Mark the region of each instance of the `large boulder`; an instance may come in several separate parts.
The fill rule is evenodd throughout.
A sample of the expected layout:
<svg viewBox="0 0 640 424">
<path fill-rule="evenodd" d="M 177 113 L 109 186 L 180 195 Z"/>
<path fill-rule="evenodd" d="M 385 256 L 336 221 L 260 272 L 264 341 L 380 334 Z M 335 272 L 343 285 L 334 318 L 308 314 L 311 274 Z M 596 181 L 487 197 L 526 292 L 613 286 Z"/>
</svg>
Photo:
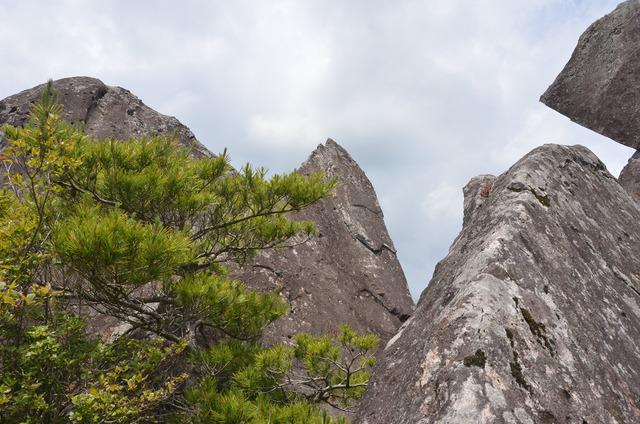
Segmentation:
<svg viewBox="0 0 640 424">
<path fill-rule="evenodd" d="M 590 151 L 582 146 L 545 145 L 532 151 L 500 177 L 484 176 L 473 180 L 465 189 L 465 222 L 447 257 L 438 265 L 412 316 L 387 344 L 356 422 L 361 424 L 456 423 L 640 423 L 640 257 L 640 207 Z"/>
<path fill-rule="evenodd" d="M 255 260 L 236 271 L 235 275 L 257 291 L 279 288 L 290 304 L 290 314 L 267 329 L 266 336 L 268 342 L 284 341 L 300 330 L 314 333 L 335 332 L 344 322 L 358 329 L 371 331 L 387 340 L 412 312 L 413 304 L 401 266 L 395 254 L 395 249 L 384 224 L 383 215 L 370 181 L 349 154 L 334 141 L 321 145 L 298 170 L 305 174 L 321 171 L 339 180 L 335 195 L 296 215 L 300 219 L 310 219 L 318 224 L 320 235 L 291 248 L 264 251 Z M 115 137 L 120 139 L 157 134 L 176 134 L 181 142 L 194 148 L 195 156 L 211 154 L 196 139 L 192 132 L 175 118 L 163 115 L 144 105 L 141 100 L 123 88 L 108 86 L 95 78 L 75 77 L 54 81 L 53 85 L 64 108 L 64 118 L 73 123 L 83 123 L 87 132 L 97 137 Z M 26 122 L 31 103 L 40 97 L 44 84 L 0 100 L 0 124 L 22 125 Z M 91 330 L 108 340 L 128 328 L 117 320 L 101 316 L 90 320 Z"/>
<path fill-rule="evenodd" d="M 82 124 L 87 133 L 100 138 L 114 137 L 120 139 L 160 134 L 175 135 L 181 143 L 192 148 L 194 156 L 202 156 L 210 154 L 206 148 L 200 144 L 192 132 L 175 118 L 157 112 L 144 104 L 140 99 L 124 88 L 108 86 L 98 79 L 87 77 L 72 77 L 54 81 L 53 86 L 58 96 L 58 100 L 64 107 L 64 119 L 72 123 Z M 26 123 L 32 103 L 40 98 L 46 84 L 42 84 L 6 98 L 0 101 L 0 125 L 5 124 L 21 126 Z"/>
<path fill-rule="evenodd" d="M 289 314 L 269 328 L 266 335 L 269 342 L 283 341 L 300 331 L 316 333 L 333 332 L 343 322 L 357 329 L 373 332 L 385 340 L 391 337 L 412 312 L 413 306 L 403 271 L 396 256 L 396 250 L 384 224 L 383 214 L 372 185 L 362 170 L 345 149 L 330 138 L 324 145 L 320 145 L 297 171 L 306 175 L 320 171 L 329 177 L 336 177 L 339 183 L 334 195 L 295 215 L 297 219 L 313 220 L 317 224 L 319 235 L 306 242 L 283 251 L 271 251 L 263 253 L 238 276 L 253 288 L 280 288 L 291 305 Z"/>
<path fill-rule="evenodd" d="M 619 5 L 614 11 L 592 24 L 579 39 L 578 44 L 565 68 L 542 96 L 541 101 L 579 124 L 632 148 L 640 149 L 640 49 L 640 0 L 629 0 Z"/>
</svg>

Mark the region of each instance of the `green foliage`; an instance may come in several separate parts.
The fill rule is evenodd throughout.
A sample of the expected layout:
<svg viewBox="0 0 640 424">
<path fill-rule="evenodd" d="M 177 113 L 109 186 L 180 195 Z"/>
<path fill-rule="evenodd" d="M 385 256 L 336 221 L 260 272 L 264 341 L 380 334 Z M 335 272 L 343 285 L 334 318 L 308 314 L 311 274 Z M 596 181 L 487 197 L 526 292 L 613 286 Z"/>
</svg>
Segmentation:
<svg viewBox="0 0 640 424">
<path fill-rule="evenodd" d="M 38 224 L 36 215 L 32 214 L 30 209 L 16 200 L 13 193 L 5 189 L 0 191 L 0 273 L 8 280 L 14 282 L 20 280 L 23 284 L 29 281 L 33 268 L 39 259 L 37 255 L 27 254 L 28 247 L 35 233 Z"/>
<path fill-rule="evenodd" d="M 122 286 L 126 285 L 135 287 L 156 280 L 163 280 L 171 276 L 177 267 L 191 260 L 190 244 L 187 238 L 179 232 L 168 230 L 160 224 L 145 224 L 129 216 L 121 210 L 114 208 L 102 212 L 98 206 L 78 207 L 70 217 L 59 222 L 54 228 L 53 247 L 62 263 L 70 264 L 76 272 L 86 278 L 87 282 L 107 285 Z"/>
<path fill-rule="evenodd" d="M 225 264 L 243 262 L 262 249 L 284 247 L 294 239 L 297 243 L 316 232 L 312 222 L 291 220 L 291 214 L 330 194 L 336 182 L 317 174 L 306 177 L 296 173 L 268 177 L 266 171 L 248 166 L 237 172 L 230 167 L 227 152 L 215 157 L 193 158 L 190 151 L 171 138 L 155 137 L 124 141 L 91 139 L 78 128 L 64 122 L 50 84 L 41 101 L 35 104 L 28 124 L 23 128 L 4 127 L 9 146 L 3 159 L 8 171 L 8 185 L 0 194 L 0 422 L 102 423 L 173 422 L 200 423 L 341 423 L 345 420 L 331 418 L 317 406 L 322 402 L 345 410 L 364 392 L 378 339 L 343 327 L 337 338 L 298 335 L 293 346 L 278 345 L 265 349 L 259 341 L 265 327 L 288 312 L 286 303 L 279 293 L 257 293 L 230 277 Z M 124 332 L 111 343 L 89 336 L 79 311 L 88 309 L 121 322 Z"/>
<path fill-rule="evenodd" d="M 266 350 L 254 344 L 236 340 L 230 343 L 222 343 L 199 351 L 194 359 L 204 374 L 200 384 L 187 392 L 187 399 L 190 405 L 186 413 L 180 416 L 180 421 L 192 423 L 227 422 L 272 423 L 310 422 L 325 423 L 343 422 L 326 416 L 316 405 L 325 403 L 340 410 L 348 410 L 364 393 L 369 376 L 368 368 L 374 365 L 375 360 L 371 353 L 378 346 L 378 337 L 371 335 L 360 335 L 347 326 L 343 326 L 335 341 L 327 336 L 297 335 L 293 346 L 277 345 Z M 231 421 L 224 421 L 223 417 L 232 417 Z"/>
<path fill-rule="evenodd" d="M 352 406 L 353 401 L 360 399 L 365 391 L 369 377 L 368 369 L 375 364 L 375 357 L 370 353 L 378 347 L 379 340 L 377 336 L 370 334 L 360 335 L 348 326 L 343 325 L 338 336 L 338 344 L 334 344 L 332 340 L 326 336 L 316 337 L 306 334 L 298 334 L 295 338 L 295 357 L 301 361 L 308 376 L 305 384 L 313 390 L 313 402 L 326 402 L 337 408 L 347 408 Z"/>
<path fill-rule="evenodd" d="M 186 347 L 185 342 L 164 347 L 158 342 L 119 341 L 125 346 L 109 346 L 107 357 L 113 362 L 114 357 L 119 359 L 116 366 L 101 374 L 81 393 L 72 397 L 73 410 L 69 414 L 69 421 L 76 423 L 133 423 L 154 421 L 158 416 L 156 408 L 171 397 L 175 391 L 187 378 L 187 374 L 172 375 L 165 370 Z M 160 376 L 165 376 L 161 381 Z M 122 353 L 127 354 L 123 358 Z M 157 372 L 163 368 L 162 372 Z"/>
<path fill-rule="evenodd" d="M 116 423 L 145 422 L 157 406 L 171 396 L 186 376 L 160 373 L 164 365 L 184 349 L 184 343 L 164 347 L 157 341 L 142 341 L 120 340 L 113 344 L 105 344 L 87 337 L 82 320 L 60 309 L 57 304 L 56 293 L 49 288 L 35 286 L 25 295 L 5 285 L 1 288 L 0 307 L 4 313 L 0 319 L 0 422 L 15 423 L 63 423 L 74 422 L 89 423 L 110 422 Z M 159 381 L 158 375 L 166 376 Z"/>
<path fill-rule="evenodd" d="M 276 293 L 266 293 L 262 294 L 246 289 L 242 283 L 223 276 L 204 273 L 200 273 L 187 276 L 174 286 L 175 298 L 180 305 L 203 319 L 200 324 L 204 327 L 214 330 L 223 335 L 240 340 L 257 340 L 262 334 L 263 329 L 270 323 L 284 315 L 288 309 L 282 298 Z"/>
</svg>

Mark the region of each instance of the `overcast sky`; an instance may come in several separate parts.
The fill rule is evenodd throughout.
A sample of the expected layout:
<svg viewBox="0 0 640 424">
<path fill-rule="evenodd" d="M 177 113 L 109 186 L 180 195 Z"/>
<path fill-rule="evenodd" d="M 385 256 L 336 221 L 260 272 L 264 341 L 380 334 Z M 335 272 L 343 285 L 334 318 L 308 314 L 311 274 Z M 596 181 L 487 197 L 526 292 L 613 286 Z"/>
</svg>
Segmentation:
<svg viewBox="0 0 640 424">
<path fill-rule="evenodd" d="M 500 174 L 529 150 L 544 143 L 584 144 L 597 154 L 615 176 L 634 151 L 584 129 L 539 103 L 538 98 L 566 63 L 580 34 L 595 20 L 614 9 L 618 0 L 411 0 L 155 1 L 22 1 L 0 2 L 1 98 L 51 79 L 81 75 L 97 77 L 106 83 L 127 88 L 156 110 L 180 118 L 212 152 L 228 147 L 235 167 L 247 162 L 278 172 L 294 170 L 327 137 L 335 139 L 351 153 L 373 182 L 414 298 L 427 286 L 436 263 L 445 256 L 462 223 L 462 188 L 475 174 Z"/>
</svg>

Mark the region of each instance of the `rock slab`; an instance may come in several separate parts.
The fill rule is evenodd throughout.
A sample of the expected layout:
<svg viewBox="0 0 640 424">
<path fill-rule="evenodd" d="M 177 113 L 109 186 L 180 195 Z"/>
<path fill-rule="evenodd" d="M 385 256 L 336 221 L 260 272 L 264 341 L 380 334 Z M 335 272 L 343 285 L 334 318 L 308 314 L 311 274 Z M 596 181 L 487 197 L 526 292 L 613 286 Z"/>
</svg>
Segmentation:
<svg viewBox="0 0 640 424">
<path fill-rule="evenodd" d="M 428 287 L 422 295 L 414 314 L 387 344 L 356 422 L 361 424 L 456 423 L 640 423 L 640 207 L 590 151 L 582 146 L 545 145 L 532 151 L 500 177 L 476 177 L 465 189 L 465 222 L 447 257 L 439 263 Z"/>
<path fill-rule="evenodd" d="M 640 149 L 640 49 L 640 0 L 629 0 L 622 3 L 611 13 L 592 24 L 582 35 L 569 61 L 553 83 L 541 97 L 543 103 L 581 125 L 632 148 Z"/>
</svg>

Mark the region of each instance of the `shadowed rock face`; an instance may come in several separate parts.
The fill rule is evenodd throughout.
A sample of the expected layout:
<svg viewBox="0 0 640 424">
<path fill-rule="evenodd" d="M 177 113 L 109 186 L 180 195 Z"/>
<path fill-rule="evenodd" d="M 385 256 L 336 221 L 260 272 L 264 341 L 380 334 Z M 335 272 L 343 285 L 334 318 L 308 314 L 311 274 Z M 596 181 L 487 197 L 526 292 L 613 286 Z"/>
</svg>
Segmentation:
<svg viewBox="0 0 640 424">
<path fill-rule="evenodd" d="M 580 146 L 545 145 L 530 152 L 506 173 L 494 179 L 488 175 L 473 180 L 465 189 L 465 225 L 446 258 L 438 264 L 429 286 L 422 295 L 414 314 L 387 344 L 356 422 L 361 424 L 454 423 L 640 423 L 640 259 L 640 208 L 589 150 Z"/>
<path fill-rule="evenodd" d="M 282 341 L 300 331 L 316 333 L 333 332 L 341 323 L 347 323 L 358 329 L 371 331 L 386 340 L 394 334 L 399 326 L 412 312 L 413 305 L 402 269 L 396 257 L 395 250 L 384 223 L 383 214 L 372 186 L 365 174 L 347 152 L 333 140 L 328 140 L 325 145 L 320 145 L 297 171 L 306 175 L 319 171 L 338 179 L 339 185 L 334 195 L 296 215 L 297 219 L 313 220 L 317 225 L 320 234 L 306 243 L 280 252 L 264 252 L 238 276 L 252 288 L 281 288 L 291 305 L 290 313 L 267 330 L 266 337 L 269 342 Z"/>
<path fill-rule="evenodd" d="M 108 86 L 98 79 L 86 77 L 72 77 L 54 81 L 53 85 L 58 95 L 58 100 L 64 107 L 64 119 L 72 123 L 83 123 L 87 133 L 100 138 L 114 137 L 120 139 L 159 134 L 175 134 L 181 143 L 194 149 L 194 156 L 202 156 L 210 154 L 205 147 L 201 145 L 191 131 L 174 117 L 163 115 L 150 108 L 126 89 Z M 0 101 L 0 124 L 8 124 L 20 127 L 26 123 L 31 104 L 40 98 L 46 84 L 41 84 Z"/>
<path fill-rule="evenodd" d="M 281 341 L 302 330 L 314 333 L 335 332 L 340 324 L 347 323 L 357 329 L 372 331 L 386 340 L 395 333 L 401 322 L 411 314 L 413 306 L 404 275 L 384 223 L 383 216 L 371 183 L 357 164 L 343 148 L 331 140 L 320 146 L 298 170 L 304 174 L 320 171 L 339 179 L 340 183 L 335 195 L 298 214 L 298 218 L 316 221 L 321 235 L 293 248 L 262 253 L 251 263 L 235 274 L 255 290 L 281 289 L 291 306 L 290 314 L 267 329 L 266 338 L 269 342 Z M 195 138 L 192 132 L 175 118 L 163 115 L 146 106 L 126 89 L 107 86 L 95 78 L 75 77 L 55 81 L 54 86 L 65 109 L 64 118 L 71 122 L 83 122 L 88 133 L 100 137 L 126 138 L 160 133 L 164 134 L 176 132 L 181 142 L 194 148 L 195 155 L 211 154 Z M 0 124 L 25 125 L 31 103 L 39 98 L 44 84 L 0 101 Z M 92 331 L 108 339 L 127 328 L 116 320 L 104 316 L 90 321 Z"/>
<path fill-rule="evenodd" d="M 540 98 L 543 103 L 568 117 L 577 123 L 627 146 L 640 150 L 640 50 L 640 0 L 630 0 L 621 4 L 612 12 L 590 26 L 580 38 L 571 58 L 556 80 Z"/>
</svg>

